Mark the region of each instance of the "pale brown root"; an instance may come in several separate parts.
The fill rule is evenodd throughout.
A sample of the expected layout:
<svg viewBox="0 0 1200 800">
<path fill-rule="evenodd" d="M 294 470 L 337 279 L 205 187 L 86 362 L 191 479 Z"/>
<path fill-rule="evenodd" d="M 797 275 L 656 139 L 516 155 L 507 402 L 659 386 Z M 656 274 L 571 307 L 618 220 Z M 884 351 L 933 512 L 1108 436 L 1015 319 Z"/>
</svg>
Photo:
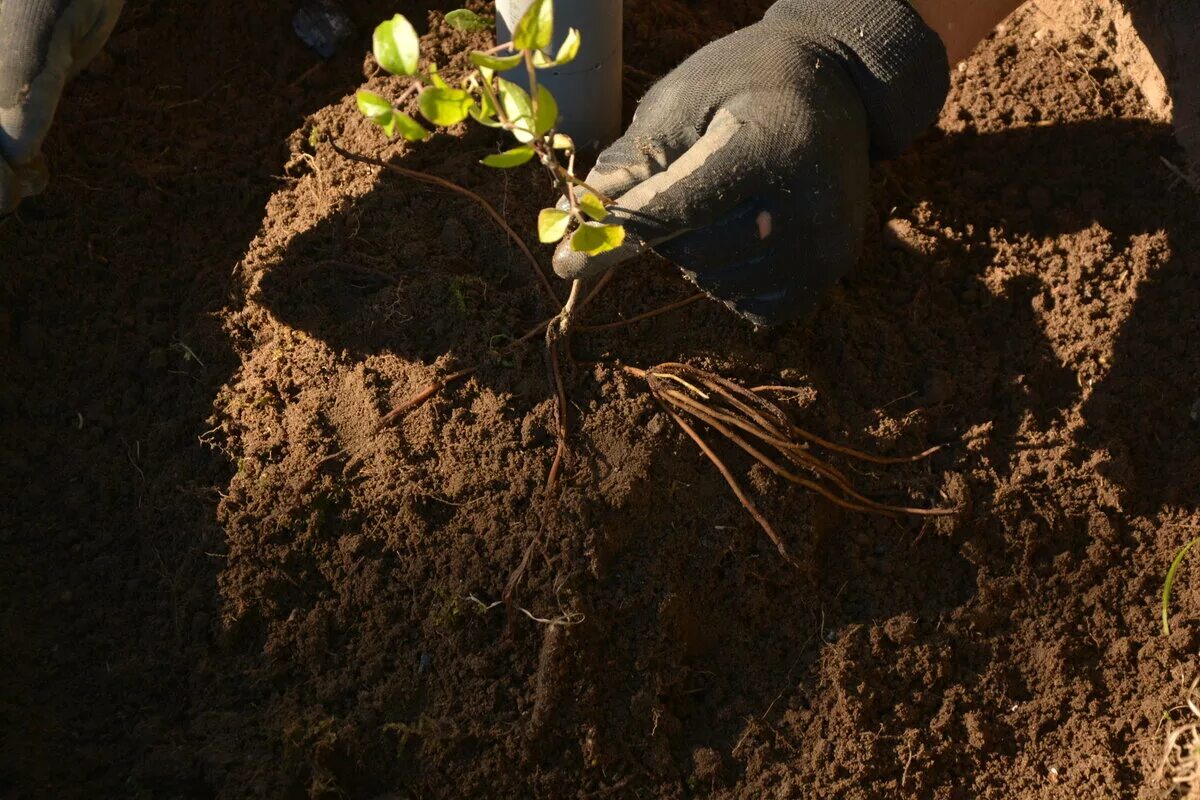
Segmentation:
<svg viewBox="0 0 1200 800">
<path fill-rule="evenodd" d="M 709 395 L 696 387 L 679 376 L 669 373 L 652 373 L 648 376 L 652 379 L 663 379 L 670 380 L 679 384 L 690 390 L 697 395 L 706 401 L 711 399 Z"/>
<path fill-rule="evenodd" d="M 791 429 L 794 434 L 825 448 L 866 462 L 884 465 L 893 465 L 911 463 L 926 459 L 943 448 L 936 446 L 911 456 L 891 457 L 883 457 L 863 452 L 850 447 L 832 442 L 792 424 Z M 794 387 L 780 386 L 759 386 L 749 390 L 756 393 L 781 392 L 798 392 Z"/>
<path fill-rule="evenodd" d="M 539 546 L 541 541 L 541 535 L 539 531 L 530 542 L 523 552 L 522 558 L 517 567 L 510 575 L 502 595 L 502 599 L 505 604 L 510 604 L 524 577 L 532 560 L 533 554 Z"/>
<path fill-rule="evenodd" d="M 783 558 L 793 565 L 799 566 L 798 562 L 792 557 L 782 539 L 770 523 L 744 491 L 736 479 L 723 462 L 696 431 L 678 414 L 664 403 L 663 408 L 673 420 L 697 445 L 723 477 L 745 509 L 760 526 L 775 545 Z"/>
<path fill-rule="evenodd" d="M 581 310 L 591 303 L 612 280 L 616 274 L 615 270 L 609 270 L 603 274 L 596 284 L 586 296 L 578 305 L 578 310 Z"/>
<path fill-rule="evenodd" d="M 635 316 L 626 320 L 622 320 L 596 325 L 581 325 L 576 329 L 582 332 L 593 332 L 616 329 L 668 313 L 675 310 L 685 307 L 707 296 L 703 293 L 697 293 L 683 299 Z"/>
<path fill-rule="evenodd" d="M 624 371 L 647 382 L 651 393 L 678 424 L 695 440 L 699 435 L 683 421 L 683 413 L 704 423 L 737 446 L 777 476 L 814 493 L 847 510 L 891 516 L 907 515 L 926 517 L 942 516 L 956 513 L 953 509 L 929 509 L 885 504 L 865 496 L 853 486 L 846 474 L 829 464 L 809 450 L 810 444 L 824 445 L 833 451 L 881 463 L 908 463 L 912 458 L 887 460 L 831 443 L 798 428 L 783 410 L 758 394 L 720 376 L 685 364 L 665 363 L 646 370 L 623 366 Z M 743 433 L 780 452 L 787 460 L 815 474 L 811 479 L 788 469 L 775 457 L 754 444 Z M 714 461 L 745 507 L 748 499 L 722 462 Z M 761 513 L 751 504 L 746 508 L 761 526 L 763 521 Z M 685 391 L 669 386 L 668 381 L 682 387 Z M 713 451 L 704 444 L 707 455 Z"/>
<path fill-rule="evenodd" d="M 696 410 L 711 415 L 725 424 L 737 427 L 785 453 L 788 457 L 801 462 L 802 465 L 828 478 L 850 495 L 856 495 L 848 477 L 830 465 L 826 464 L 810 454 L 794 443 L 779 439 L 752 423 L 695 401 L 680 393 L 668 389 L 664 393 L 674 401 L 684 405 L 689 412 Z"/>
<path fill-rule="evenodd" d="M 709 413 L 698 409 L 690 409 L 689 413 L 707 424 L 723 436 L 728 439 L 780 477 L 818 494 L 833 503 L 848 510 L 862 512 L 878 512 L 889 516 L 893 513 L 881 507 L 856 503 L 837 496 L 818 483 L 806 479 L 783 468 Z"/>
<path fill-rule="evenodd" d="M 470 375 L 477 371 L 478 367 L 472 367 L 451 374 L 444 378 L 433 381 L 398 404 L 386 415 L 382 418 L 379 425 L 380 429 L 393 426 L 404 416 L 423 405 L 449 385 Z"/>
<path fill-rule="evenodd" d="M 670 401 L 709 425 L 736 444 L 775 474 L 797 485 L 815 492 L 836 505 L 854 511 L 887 515 L 940 516 L 954 513 L 950 510 L 913 508 L 884 504 L 866 497 L 854 489 L 840 472 L 815 458 L 805 461 L 804 466 L 833 481 L 850 499 L 837 496 L 827 487 L 791 472 L 760 451 L 726 425 L 731 423 L 781 449 L 789 447 L 788 443 L 775 443 L 748 424 L 731 416 L 707 407 L 669 388 L 663 394 Z"/>
<path fill-rule="evenodd" d="M 355 153 L 345 149 L 330 139 L 330 145 L 339 155 L 351 160 L 379 167 L 418 181 L 439 186 L 469 198 L 475 202 L 500 226 L 523 253 L 537 276 L 545 293 L 554 307 L 561 307 L 562 303 L 537 259 L 523 239 L 494 207 L 485 198 L 465 187 L 443 178 L 384 161 L 380 159 Z"/>
</svg>

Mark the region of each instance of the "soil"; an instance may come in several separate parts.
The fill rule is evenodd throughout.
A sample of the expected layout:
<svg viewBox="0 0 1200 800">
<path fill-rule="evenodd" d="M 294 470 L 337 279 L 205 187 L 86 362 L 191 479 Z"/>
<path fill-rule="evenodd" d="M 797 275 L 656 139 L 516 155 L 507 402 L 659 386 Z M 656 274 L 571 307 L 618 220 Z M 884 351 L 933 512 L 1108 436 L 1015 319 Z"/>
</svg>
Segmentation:
<svg viewBox="0 0 1200 800">
<path fill-rule="evenodd" d="M 498 144 L 489 132 L 456 131 L 418 146 L 388 145 L 352 109 L 365 67 L 357 44 L 323 67 L 290 33 L 290 4 L 221 1 L 177 6 L 133 0 L 105 57 L 72 86 L 47 149 L 57 176 L 49 192 L 0 224 L 0 487 L 0 796 L 67 798 L 804 797 L 1061 798 L 1161 797 L 1155 769 L 1200 649 L 1200 582 L 1186 563 L 1172 599 L 1170 636 L 1160 633 L 1159 592 L 1174 551 L 1200 531 L 1200 201 L 1161 163 L 1182 158 L 1171 136 L 1093 38 L 1046 33 L 1035 9 L 1023 12 L 958 70 L 942 121 L 904 159 L 874 170 L 875 217 L 862 263 L 805 324 L 758 334 L 707 300 L 637 326 L 577 336 L 568 377 L 573 453 L 557 493 L 543 490 L 553 453 L 553 403 L 539 346 L 502 353 L 501 344 L 548 314 L 528 266 L 504 235 L 467 199 L 339 158 L 327 140 L 459 181 L 495 200 L 526 238 L 549 193 L 537 171 L 492 172 L 476 164 Z M 684 360 L 746 383 L 797 386 L 783 402 L 805 426 L 885 455 L 945 447 L 922 464 L 855 470 L 855 480 L 881 500 L 962 508 L 941 522 L 852 515 L 780 482 L 718 445 L 805 567 L 786 564 L 705 460 L 616 362 L 642 366 Z M 627 4 L 630 107 L 649 81 L 710 39 L 754 19 L 766 2 L 661 0 Z M 673 267 L 651 257 L 623 271 L 586 313 L 590 322 L 626 318 L 689 292 Z M 437 376 L 479 362 L 483 368 L 383 432 L 376 424 L 395 403 Z M 450 2 L 412 2 L 405 13 L 431 22 L 426 47 L 444 61 L 468 43 L 439 22 Z M 531 557 L 510 609 L 493 606 L 527 552 Z M 350 7 L 364 32 L 391 7 L 364 1 Z"/>
</svg>

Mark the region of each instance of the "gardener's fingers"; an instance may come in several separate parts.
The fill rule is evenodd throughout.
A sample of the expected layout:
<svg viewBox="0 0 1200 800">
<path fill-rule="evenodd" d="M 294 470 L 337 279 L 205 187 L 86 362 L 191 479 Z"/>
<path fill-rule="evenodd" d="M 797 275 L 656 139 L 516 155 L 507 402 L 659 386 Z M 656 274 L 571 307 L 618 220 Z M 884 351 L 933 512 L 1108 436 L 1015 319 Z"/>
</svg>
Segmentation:
<svg viewBox="0 0 1200 800">
<path fill-rule="evenodd" d="M 593 276 L 696 227 L 702 226 L 731 210 L 748 195 L 748 185 L 758 177 L 751 154 L 746 152 L 745 124 L 728 110 L 721 109 L 714 117 L 704 134 L 687 150 L 656 169 L 646 165 L 656 162 L 645 158 L 634 169 L 628 166 L 615 170 L 598 170 L 602 185 L 593 187 L 606 194 L 603 186 L 628 188 L 615 198 L 615 203 L 610 209 L 612 220 L 626 226 L 626 241 L 621 247 L 593 256 L 571 251 L 569 238 L 560 244 L 554 258 L 554 270 L 562 277 L 575 279 Z M 649 171 L 648 177 L 638 180 L 641 170 Z"/>
</svg>

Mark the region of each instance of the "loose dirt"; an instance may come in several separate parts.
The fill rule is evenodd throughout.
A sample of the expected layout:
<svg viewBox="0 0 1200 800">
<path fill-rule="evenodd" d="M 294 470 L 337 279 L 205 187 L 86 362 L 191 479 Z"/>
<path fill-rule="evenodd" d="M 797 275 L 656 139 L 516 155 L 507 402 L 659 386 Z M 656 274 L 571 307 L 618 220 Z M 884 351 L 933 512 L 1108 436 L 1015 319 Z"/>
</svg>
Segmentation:
<svg viewBox="0 0 1200 800">
<path fill-rule="evenodd" d="M 630 798 L 750 797 L 1157 798 L 1154 770 L 1197 664 L 1200 582 L 1186 565 L 1173 595 L 1171 636 L 1159 633 L 1158 592 L 1175 549 L 1200 532 L 1200 203 L 1161 163 L 1181 159 L 1171 135 L 1086 32 L 1065 40 L 1026 10 L 959 70 L 942 121 L 903 160 L 874 170 L 875 217 L 862 263 L 806 324 L 757 334 L 709 301 L 628 328 L 577 336 L 568 380 L 574 451 L 556 497 L 542 489 L 554 450 L 552 399 L 539 346 L 507 353 L 502 344 L 548 314 L 527 264 L 503 234 L 468 200 L 338 158 L 327 141 L 456 180 L 493 199 L 530 241 L 535 210 L 551 199 L 537 171 L 492 172 L 476 163 L 499 144 L 488 132 L 456 131 L 419 146 L 390 145 L 358 118 L 349 95 L 364 81 L 360 46 L 320 68 L 290 33 L 288 4 L 218 2 L 174 8 L 133 1 L 105 59 L 72 87 L 48 149 L 57 177 L 49 193 L 0 223 L 0 644 L 0 795 L 8 797 Z M 945 445 L 928 463 L 854 470 L 854 481 L 885 502 L 961 505 L 952 520 L 896 520 L 843 513 L 721 449 L 805 567 L 785 563 L 708 463 L 617 363 L 685 361 L 745 382 L 795 385 L 785 403 L 805 426 L 888 456 Z M 755 18 L 767 3 L 659 0 L 628 4 L 628 99 L 704 42 Z M 651 257 L 623 271 L 586 314 L 591 323 L 629 317 L 689 293 L 673 266 Z M 484 368 L 382 433 L 375 426 L 392 405 L 437 376 L 478 363 Z M 444 61 L 469 43 L 439 22 L 450 2 L 404 3 L 408 16 L 431 20 L 426 45 Z M 528 552 L 514 610 L 492 607 Z M 350 7 L 365 31 L 392 6 L 365 2 Z"/>
</svg>

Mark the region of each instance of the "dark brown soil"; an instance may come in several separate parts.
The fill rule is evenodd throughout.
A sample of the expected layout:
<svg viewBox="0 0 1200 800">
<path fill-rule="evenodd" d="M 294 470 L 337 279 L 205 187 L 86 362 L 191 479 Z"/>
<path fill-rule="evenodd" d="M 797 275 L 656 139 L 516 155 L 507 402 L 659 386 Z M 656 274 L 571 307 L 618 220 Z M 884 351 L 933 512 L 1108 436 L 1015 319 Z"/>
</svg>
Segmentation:
<svg viewBox="0 0 1200 800">
<path fill-rule="evenodd" d="M 1159 161 L 1180 159 L 1169 130 L 1146 121 L 1141 99 L 1108 62 L 1102 41 L 1046 37 L 1031 9 L 960 69 L 942 122 L 902 161 L 875 171 L 877 215 L 862 265 L 805 325 L 757 335 L 712 302 L 610 333 L 577 336 L 569 380 L 574 453 L 556 496 L 543 491 L 554 448 L 552 399 L 538 345 L 508 356 L 498 346 L 548 313 L 526 263 L 484 214 L 465 199 L 340 159 L 326 140 L 455 179 L 494 199 L 525 236 L 548 193 L 537 171 L 491 172 L 476 163 L 498 143 L 479 131 L 388 148 L 345 99 L 362 81 L 361 47 L 306 76 L 314 58 L 290 34 L 288 4 L 218 2 L 175 7 L 133 1 L 105 61 L 74 84 L 48 148 L 57 177 L 49 193 L 0 225 L 0 795 L 7 797 L 635 798 L 748 797 L 1157 798 L 1154 771 L 1169 718 L 1198 666 L 1200 583 L 1187 565 L 1173 598 L 1172 635 L 1160 635 L 1159 589 L 1175 549 L 1200 532 L 1200 202 Z M 707 462 L 614 361 L 638 366 L 680 359 L 746 382 L 796 385 L 787 404 L 805 425 L 887 455 L 946 445 L 929 463 L 854 473 L 879 499 L 964 508 L 941 523 L 851 515 L 777 481 L 721 448 L 807 569 L 784 563 Z M 659 0 L 628 4 L 629 95 L 707 40 L 754 18 L 766 3 Z M 687 293 L 672 266 L 651 258 L 624 271 L 588 312 L 590 322 L 629 317 Z M 388 408 L 434 377 L 478 362 L 485 367 L 381 434 L 374 429 Z M 515 602 L 543 623 L 492 605 L 531 544 L 533 556 Z M 466 44 L 433 16 L 429 48 L 444 60 Z M 364 2 L 352 8 L 365 30 L 391 6 Z M 404 3 L 410 17 L 454 5 Z"/>
</svg>

